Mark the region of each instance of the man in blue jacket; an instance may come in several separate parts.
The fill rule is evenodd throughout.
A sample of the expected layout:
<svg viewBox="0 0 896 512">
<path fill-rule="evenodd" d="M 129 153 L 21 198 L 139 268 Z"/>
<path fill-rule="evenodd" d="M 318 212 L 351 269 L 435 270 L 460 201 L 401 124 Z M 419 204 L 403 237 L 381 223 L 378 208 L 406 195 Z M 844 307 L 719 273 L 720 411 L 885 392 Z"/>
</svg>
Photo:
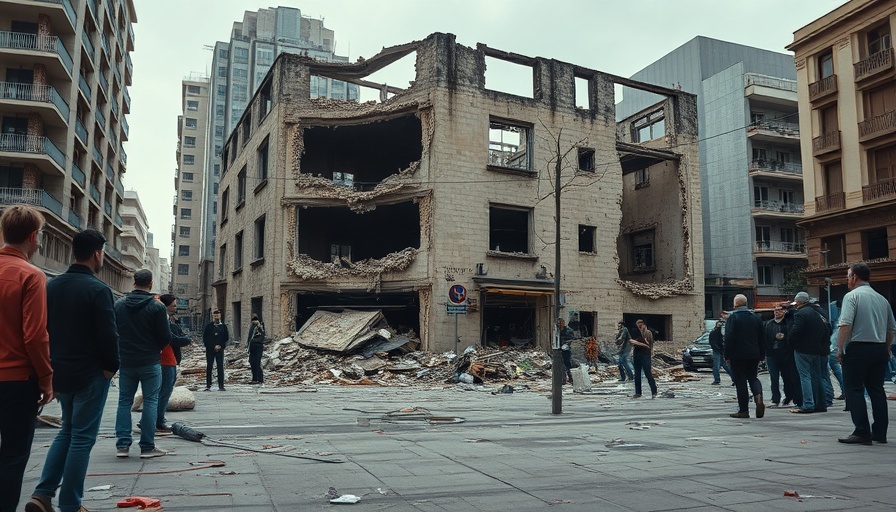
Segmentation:
<svg viewBox="0 0 896 512">
<path fill-rule="evenodd" d="M 166 307 L 150 292 L 152 285 L 152 272 L 142 268 L 134 274 L 134 290 L 115 303 L 115 311 L 120 339 L 120 350 L 121 364 L 119 386 L 120 390 L 116 419 L 117 457 L 128 457 L 132 438 L 132 424 L 131 411 L 138 382 L 141 386 L 143 395 L 140 442 L 141 458 L 161 457 L 167 453 L 156 448 L 154 438 L 156 430 L 158 402 L 161 385 L 161 351 L 171 340 Z"/>
</svg>

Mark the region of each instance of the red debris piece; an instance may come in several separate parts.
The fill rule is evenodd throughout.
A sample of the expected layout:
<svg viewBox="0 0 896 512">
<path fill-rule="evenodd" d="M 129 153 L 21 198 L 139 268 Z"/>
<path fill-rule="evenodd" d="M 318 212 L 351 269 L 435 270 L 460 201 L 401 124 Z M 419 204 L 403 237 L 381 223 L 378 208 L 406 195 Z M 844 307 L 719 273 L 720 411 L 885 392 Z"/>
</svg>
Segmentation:
<svg viewBox="0 0 896 512">
<path fill-rule="evenodd" d="M 161 510 L 161 502 L 159 499 L 137 496 L 131 496 L 133 497 L 128 497 L 117 503 L 117 508 L 123 508 L 136 507 L 139 509 L 145 509 L 148 507 L 156 507 Z"/>
<path fill-rule="evenodd" d="M 785 497 L 794 497 L 798 498 L 800 497 L 798 492 L 794 490 L 787 490 L 783 493 Z"/>
</svg>

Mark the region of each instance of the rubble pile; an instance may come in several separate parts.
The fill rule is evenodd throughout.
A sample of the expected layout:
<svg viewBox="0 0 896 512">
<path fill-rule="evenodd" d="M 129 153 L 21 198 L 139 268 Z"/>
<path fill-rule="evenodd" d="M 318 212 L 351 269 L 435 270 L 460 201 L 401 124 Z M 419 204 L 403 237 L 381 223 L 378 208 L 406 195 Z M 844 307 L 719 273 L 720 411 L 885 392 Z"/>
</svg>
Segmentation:
<svg viewBox="0 0 896 512">
<path fill-rule="evenodd" d="M 547 351 L 533 348 L 509 349 L 469 347 L 460 355 L 449 352 L 439 354 L 420 351 L 420 340 L 413 331 L 399 333 L 389 327 L 380 311 L 362 311 L 346 309 L 338 312 L 319 310 L 293 335 L 266 345 L 262 361 L 267 386 L 312 386 L 321 384 L 396 386 L 436 386 L 453 385 L 458 382 L 496 385 L 525 383 L 537 389 L 550 387 L 551 354 Z M 683 382 L 693 378 L 682 369 L 679 357 L 683 343 L 659 342 L 655 350 L 653 365 L 654 376 L 661 381 Z M 226 347 L 225 357 L 228 383 L 247 383 L 252 380 L 246 345 L 238 344 Z M 600 362 L 587 368 L 592 381 L 615 381 L 618 377 L 615 349 L 612 342 L 601 341 L 599 345 Z M 205 356 L 200 340 L 185 349 L 182 364 L 184 380 L 196 379 L 197 387 L 205 382 Z M 573 346 L 574 363 L 585 363 Z"/>
<path fill-rule="evenodd" d="M 364 276 L 378 275 L 387 272 L 405 270 L 414 260 L 418 252 L 416 248 L 406 248 L 400 251 L 391 254 L 379 259 L 369 259 L 356 262 L 351 262 L 341 258 L 339 263 L 329 263 L 315 260 L 304 254 L 300 254 L 287 264 L 294 275 L 304 280 L 317 280 L 335 277 Z"/>
</svg>

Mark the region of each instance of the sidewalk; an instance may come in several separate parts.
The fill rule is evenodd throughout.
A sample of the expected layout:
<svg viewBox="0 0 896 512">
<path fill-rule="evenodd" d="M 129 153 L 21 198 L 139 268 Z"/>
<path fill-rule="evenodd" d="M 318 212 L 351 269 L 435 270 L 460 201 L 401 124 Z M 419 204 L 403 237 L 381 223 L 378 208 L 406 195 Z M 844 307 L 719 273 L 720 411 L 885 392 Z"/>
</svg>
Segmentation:
<svg viewBox="0 0 896 512">
<path fill-rule="evenodd" d="M 433 511 L 542 511 L 554 505 L 560 510 L 617 511 L 896 510 L 893 474 L 896 435 L 888 445 L 860 446 L 839 444 L 836 438 L 851 433 L 852 425 L 839 400 L 825 414 L 791 415 L 786 408 L 769 408 L 764 419 L 734 420 L 727 415 L 736 411 L 733 386 L 712 386 L 709 372 L 694 383 L 658 383 L 660 395 L 670 390 L 676 398 L 631 399 L 633 384 L 597 383 L 592 394 L 577 395 L 566 385 L 561 416 L 550 415 L 550 394 L 543 389 L 493 395 L 500 385 L 447 385 L 443 388 L 319 387 L 315 391 L 228 384 L 226 392 L 197 392 L 195 411 L 168 414 L 169 421 L 183 421 L 217 441 L 282 455 L 194 443 L 175 436 L 157 437 L 157 446 L 174 452 L 162 458 L 141 460 L 134 445 L 129 459 L 116 459 L 113 433 L 117 387 L 110 392 L 99 439 L 93 451 L 86 488 L 112 484 L 111 490 L 86 492 L 84 506 L 91 511 L 117 510 L 116 502 L 133 495 L 159 498 L 166 511 L 268 511 L 327 510 L 337 507 L 325 499 L 329 488 L 362 498 L 348 510 Z M 35 486 L 55 429 L 39 428 L 23 486 L 23 504 Z M 800 493 L 802 501 L 783 495 L 788 489 Z M 427 423 L 420 408 L 428 410 L 436 419 Z M 223 460 L 224 467 L 209 467 L 208 460 Z M 405 408 L 418 408 L 416 412 L 386 414 Z M 59 414 L 55 404 L 43 413 Z M 764 389 L 768 389 L 767 375 L 762 375 Z"/>
</svg>

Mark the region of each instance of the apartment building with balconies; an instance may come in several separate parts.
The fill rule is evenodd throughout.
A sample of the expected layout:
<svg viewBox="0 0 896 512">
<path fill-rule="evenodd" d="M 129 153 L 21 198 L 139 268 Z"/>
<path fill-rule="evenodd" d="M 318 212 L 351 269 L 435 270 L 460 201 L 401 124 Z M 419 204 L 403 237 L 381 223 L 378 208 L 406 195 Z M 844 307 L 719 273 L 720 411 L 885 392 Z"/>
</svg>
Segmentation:
<svg viewBox="0 0 896 512">
<path fill-rule="evenodd" d="M 46 216 L 45 243 L 33 261 L 50 276 L 64 272 L 71 260 L 70 240 L 78 230 L 93 227 L 107 236 L 106 263 L 99 276 L 117 293 L 130 290 L 129 271 L 122 261 L 121 246 L 122 221 L 119 210 L 124 198 L 122 178 L 126 168 L 126 156 L 122 143 L 128 139 L 127 115 L 131 108 L 127 90 L 133 75 L 130 53 L 135 48 L 132 24 L 137 22 L 133 0 L 0 0 L 0 115 L 2 122 L 0 137 L 0 209 L 7 205 L 25 203 L 37 206 Z"/>
<path fill-rule="evenodd" d="M 896 70 L 892 40 L 896 24 L 896 1 L 852 0 L 796 31 L 789 49 L 794 52 L 797 72 L 802 140 L 802 159 L 805 164 L 804 189 L 806 214 L 800 225 L 806 230 L 809 266 L 806 274 L 813 293 L 825 297 L 829 288 L 831 300 L 839 300 L 846 292 L 847 266 L 863 260 L 872 270 L 872 286 L 894 303 L 896 296 Z"/>
<path fill-rule="evenodd" d="M 122 254 L 122 261 L 132 273 L 144 267 L 147 249 L 149 245 L 148 221 L 140 199 L 136 191 L 129 190 L 125 192 L 124 200 L 120 208 L 120 215 L 123 221 L 123 228 L 121 236 L 122 244 L 121 250 Z"/>
<path fill-rule="evenodd" d="M 234 22 L 230 39 L 215 43 L 211 66 L 211 92 L 209 102 L 209 134 L 206 151 L 207 164 L 201 212 L 202 218 L 202 257 L 199 283 L 203 314 L 207 321 L 213 305 L 209 298 L 212 293 L 211 282 L 214 278 L 215 240 L 218 226 L 215 205 L 218 201 L 218 182 L 221 170 L 220 154 L 226 137 L 236 126 L 250 100 L 279 53 L 297 54 L 323 62 L 347 62 L 349 58 L 337 54 L 335 48 L 335 32 L 324 26 L 324 20 L 303 16 L 300 9 L 289 7 L 277 7 L 245 12 L 242 21 Z M 325 77 L 313 77 L 311 86 L 314 97 L 359 100 L 359 85 Z"/>
<path fill-rule="evenodd" d="M 803 213 L 803 180 L 795 73 L 792 57 L 786 54 L 698 36 L 633 75 L 636 80 L 680 89 L 697 95 L 699 117 L 705 275 L 705 316 L 714 319 L 722 310 L 731 309 L 734 295 L 742 293 L 749 297 L 751 307 L 764 307 L 788 298 L 782 287 L 789 278 L 797 276 L 806 263 L 805 236 L 797 224 Z M 655 100 L 655 96 L 634 90 L 618 104 L 617 117 L 629 115 Z"/>
<path fill-rule="evenodd" d="M 576 310 L 587 331 L 611 339 L 619 319 L 645 318 L 666 340 L 697 336 L 703 325 L 702 254 L 701 226 L 695 97 L 679 90 L 645 84 L 556 60 L 510 53 L 480 44 L 474 49 L 456 43 L 454 35 L 437 33 L 422 40 L 387 48 L 354 64 L 322 62 L 296 55 L 280 54 L 223 146 L 215 275 L 216 302 L 233 333 L 244 333 L 251 314 L 260 314 L 272 336 L 290 335 L 317 311 L 379 310 L 396 331 L 419 336 L 424 350 L 441 351 L 455 349 L 454 318 L 447 307 L 452 286 L 465 286 L 467 314 L 457 319 L 459 340 L 464 346 L 514 344 L 549 348 L 554 321 L 552 307 L 562 303 L 564 315 Z M 313 91 L 314 76 L 367 86 L 382 93 L 377 103 L 319 98 Z M 656 92 L 661 100 L 618 122 L 615 117 L 614 85 Z M 370 75 L 403 59 L 414 62 L 415 75 L 406 88 L 368 82 Z M 491 65 L 513 65 L 533 90 L 517 94 L 492 88 Z M 557 234 L 554 185 L 558 165 L 561 173 L 560 248 L 553 243 Z M 561 251 L 562 271 L 555 276 L 556 251 Z M 558 279 L 562 298 L 554 293 Z"/>
<path fill-rule="evenodd" d="M 192 77 L 182 81 L 182 111 L 177 124 L 178 141 L 176 153 L 177 165 L 175 176 L 175 196 L 173 200 L 174 230 L 171 234 L 172 246 L 172 293 L 178 296 L 178 314 L 187 321 L 192 322 L 195 315 L 201 314 L 200 262 L 201 258 L 200 250 L 202 237 L 202 212 L 206 154 L 208 135 L 209 79 L 205 77 Z M 213 202 L 212 209 L 217 207 Z"/>
</svg>

